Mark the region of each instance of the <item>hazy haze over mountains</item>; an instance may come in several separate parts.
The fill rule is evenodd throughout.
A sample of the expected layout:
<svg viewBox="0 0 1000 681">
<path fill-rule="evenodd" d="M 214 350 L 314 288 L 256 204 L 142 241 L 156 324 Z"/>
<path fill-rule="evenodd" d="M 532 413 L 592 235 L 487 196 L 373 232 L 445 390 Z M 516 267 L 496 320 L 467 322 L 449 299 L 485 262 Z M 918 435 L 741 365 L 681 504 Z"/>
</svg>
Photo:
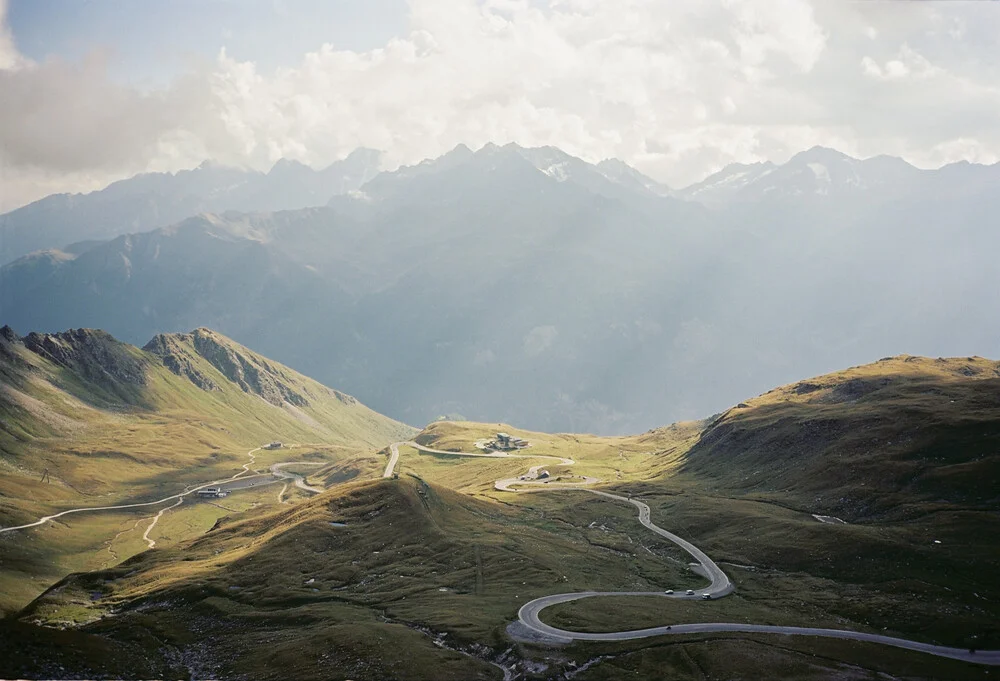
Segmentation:
<svg viewBox="0 0 1000 681">
<path fill-rule="evenodd" d="M 732 162 L 784 161 L 800 150 L 821 144 L 864 157 L 887 153 L 925 168 L 961 160 L 990 163 L 1000 160 L 999 18 L 992 2 L 831 2 L 820 0 L 677 2 L 595 0 L 374 0 L 364 3 L 217 2 L 199 5 L 196 22 L 184 4 L 168 3 L 150 13 L 143 5 L 0 0 L 0 186 L 0 209 L 8 210 L 50 193 L 90 190 L 129 174 L 190 168 L 206 158 L 265 171 L 284 156 L 321 168 L 361 145 L 386 151 L 386 169 L 437 156 L 463 142 L 476 149 L 489 142 L 556 146 L 588 160 L 618 157 L 659 181 L 680 188 Z"/>
<path fill-rule="evenodd" d="M 83 195 L 56 194 L 0 216 L 0 264 L 34 251 L 86 240 L 107 238 L 169 225 L 201 212 L 217 212 L 235 209 L 246 211 L 272 211 L 323 205 L 334 195 L 357 189 L 379 171 L 380 153 L 369 149 L 359 149 L 318 172 L 296 161 L 280 160 L 266 173 L 219 165 L 206 161 L 196 168 L 175 173 L 149 173 L 113 183 L 103 190 Z"/>
<path fill-rule="evenodd" d="M 994 218 L 1000 206 L 1000 165 L 956 164 L 928 172 L 887 156 L 860 161 L 829 149 L 813 148 L 780 165 L 732 166 L 696 185 L 675 192 L 615 160 L 592 165 L 555 149 L 489 145 L 475 152 L 461 145 L 438 159 L 367 178 L 374 152 L 357 152 L 332 174 L 281 163 L 264 177 L 206 167 L 176 176 L 142 176 L 77 200 L 103 232 L 81 234 L 73 228 L 42 230 L 40 205 L 69 199 L 53 196 L 3 218 L 55 248 L 86 239 L 111 239 L 28 255 L 0 269 L 0 317 L 20 332 L 96 326 L 141 345 L 156 333 L 208 326 L 328 384 L 339 386 L 385 414 L 418 425 L 448 412 L 547 430 L 627 432 L 716 412 L 747 396 L 792 379 L 903 352 L 931 355 L 997 354 L 1000 322 L 990 311 L 1000 283 L 991 255 L 999 244 Z M 142 187 L 180 177 L 188 184 L 172 196 L 198 197 L 199 204 L 243 211 L 193 217 L 150 231 L 128 229 L 148 216 L 141 210 L 166 196 Z M 326 206 L 276 212 L 260 212 L 318 200 L 330 198 Z M 115 194 L 137 198 L 134 204 L 111 201 Z M 288 174 L 288 185 L 271 178 Z"/>
</svg>

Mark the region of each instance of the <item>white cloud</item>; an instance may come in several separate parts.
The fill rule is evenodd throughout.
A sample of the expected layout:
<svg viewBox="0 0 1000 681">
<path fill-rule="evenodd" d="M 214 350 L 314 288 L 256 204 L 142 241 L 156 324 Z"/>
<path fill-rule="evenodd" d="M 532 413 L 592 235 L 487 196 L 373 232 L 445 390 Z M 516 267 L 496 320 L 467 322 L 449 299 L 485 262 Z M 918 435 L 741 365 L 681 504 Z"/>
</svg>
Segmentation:
<svg viewBox="0 0 1000 681">
<path fill-rule="evenodd" d="M 385 149 L 391 164 L 418 162 L 463 142 L 475 147 L 487 142 L 554 145 L 593 161 L 614 155 L 673 185 L 684 185 L 732 161 L 781 160 L 809 145 L 824 144 L 857 154 L 894 153 L 914 159 L 994 157 L 1000 150 L 998 74 L 991 58 L 1000 48 L 1000 15 L 963 2 L 929 8 L 927 3 L 836 3 L 806 0 L 411 0 L 410 32 L 372 51 L 352 52 L 325 45 L 304 54 L 298 66 L 266 73 L 221 51 L 215 62 L 197 67 L 164 89 L 145 93 L 111 83 L 99 55 L 77 63 L 27 64 L 0 22 L 0 175 L 8 207 L 54 188 L 89 188 L 103 178 L 144 170 L 189 167 L 206 158 L 264 168 L 283 155 L 320 167 L 362 145 Z"/>
<path fill-rule="evenodd" d="M 925 79 L 943 73 L 941 69 L 937 68 L 924 57 L 905 44 L 901 48 L 896 58 L 886 61 L 882 66 L 869 56 L 865 56 L 862 60 L 862 66 L 866 75 L 879 80 L 895 80 L 907 78 Z"/>
<path fill-rule="evenodd" d="M 725 0 L 722 4 L 732 9 L 735 20 L 732 33 L 739 48 L 743 63 L 750 67 L 760 66 L 771 53 L 788 59 L 799 72 L 808 72 L 813 68 L 825 47 L 826 37 L 822 29 L 815 21 L 811 4 L 797 0 Z"/>
<path fill-rule="evenodd" d="M 7 69 L 14 68 L 20 64 L 22 58 L 16 47 L 11 31 L 4 21 L 7 11 L 7 0 L 0 0 L 0 69 Z"/>
</svg>

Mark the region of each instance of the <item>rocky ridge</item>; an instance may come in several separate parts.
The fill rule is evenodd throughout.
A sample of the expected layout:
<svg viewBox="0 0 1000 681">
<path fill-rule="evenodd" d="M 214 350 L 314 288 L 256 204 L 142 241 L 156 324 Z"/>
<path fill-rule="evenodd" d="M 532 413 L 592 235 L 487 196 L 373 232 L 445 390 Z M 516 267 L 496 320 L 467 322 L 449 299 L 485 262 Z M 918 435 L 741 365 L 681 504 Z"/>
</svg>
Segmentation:
<svg viewBox="0 0 1000 681">
<path fill-rule="evenodd" d="M 94 329 L 80 328 L 56 333 L 30 333 L 21 340 L 28 350 L 58 365 L 71 370 L 85 378 L 98 384 L 124 383 L 136 386 L 146 386 L 148 362 L 133 352 L 128 345 L 117 340 L 106 332 Z"/>
</svg>

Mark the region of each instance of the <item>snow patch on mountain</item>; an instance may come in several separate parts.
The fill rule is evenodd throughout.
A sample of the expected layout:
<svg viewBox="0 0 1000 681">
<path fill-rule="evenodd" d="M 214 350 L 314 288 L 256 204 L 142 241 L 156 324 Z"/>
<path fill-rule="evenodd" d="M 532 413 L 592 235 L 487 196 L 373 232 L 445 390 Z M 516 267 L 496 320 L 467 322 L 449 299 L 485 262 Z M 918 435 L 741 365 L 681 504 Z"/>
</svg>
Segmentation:
<svg viewBox="0 0 1000 681">
<path fill-rule="evenodd" d="M 560 182 L 563 182 L 569 179 L 569 175 L 567 171 L 567 163 L 564 162 L 551 165 L 546 168 L 541 169 L 544 173 Z"/>
</svg>

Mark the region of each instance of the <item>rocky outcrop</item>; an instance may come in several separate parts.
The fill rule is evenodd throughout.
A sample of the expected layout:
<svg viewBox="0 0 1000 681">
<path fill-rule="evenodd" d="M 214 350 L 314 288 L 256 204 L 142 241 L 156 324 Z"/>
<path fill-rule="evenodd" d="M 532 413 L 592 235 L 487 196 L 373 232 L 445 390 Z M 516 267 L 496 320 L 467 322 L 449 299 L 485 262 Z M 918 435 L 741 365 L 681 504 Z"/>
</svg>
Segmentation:
<svg viewBox="0 0 1000 681">
<path fill-rule="evenodd" d="M 358 405 L 359 403 L 356 398 L 352 396 L 333 389 L 328 389 L 330 395 L 334 397 L 339 401 L 344 404 L 351 406 Z"/>
<path fill-rule="evenodd" d="M 231 381 L 237 384 L 246 392 L 256 394 L 272 404 L 279 406 L 285 402 L 301 407 L 310 404 L 305 396 L 293 389 L 286 381 L 280 369 L 263 359 L 246 352 L 242 352 L 228 344 L 208 329 L 197 329 L 192 335 L 195 350 Z"/>
<path fill-rule="evenodd" d="M 228 380 L 240 387 L 244 392 L 257 395 L 275 406 L 289 403 L 298 407 L 308 406 L 309 401 L 301 389 L 293 387 L 294 382 L 282 368 L 232 342 L 209 329 L 201 328 L 187 334 L 160 334 L 155 337 L 142 349 L 161 358 L 164 366 L 174 373 L 187 378 L 204 390 L 217 390 L 222 388 L 217 381 L 205 373 L 206 366 L 197 367 L 201 360 L 205 360 Z M 340 401 L 351 404 L 355 402 L 353 397 L 331 391 Z"/>
<path fill-rule="evenodd" d="M 187 345 L 232 382 L 236 384 L 245 392 L 258 395 L 269 403 L 279 406 L 286 402 L 299 407 L 307 406 L 309 401 L 303 392 L 293 387 L 293 383 L 281 368 L 231 342 L 208 329 L 201 328 L 189 334 L 172 336 L 162 341 L 155 338 L 146 346 L 147 350 L 157 352 L 153 345 L 168 344 L 171 338 Z M 164 360 L 180 364 L 179 371 L 184 371 L 183 359 L 179 357 L 175 360 Z M 201 380 L 209 380 L 202 375 Z"/>
<path fill-rule="evenodd" d="M 874 393 L 890 385 L 892 380 L 888 377 L 881 377 L 877 378 L 853 378 L 834 386 L 826 401 L 835 403 L 854 402 Z"/>
<path fill-rule="evenodd" d="M 6 325 L 0 328 L 0 364 L 0 372 L 7 377 L 7 372 L 3 371 L 3 365 L 13 366 L 19 369 L 30 369 L 30 364 L 23 359 L 18 353 L 15 346 L 23 346 L 22 338 L 8 326 Z"/>
<path fill-rule="evenodd" d="M 146 370 L 149 364 L 132 347 L 117 340 L 104 331 L 81 328 L 53 334 L 29 333 L 22 341 L 27 349 L 56 364 L 71 370 L 84 379 L 106 387 L 124 384 L 128 386 L 145 386 L 147 382 Z"/>
<path fill-rule="evenodd" d="M 191 338 L 186 335 L 180 336 L 174 335 L 158 334 L 144 346 L 143 350 L 160 357 L 165 367 L 176 375 L 186 378 L 203 390 L 209 391 L 221 389 L 214 381 L 194 366 L 181 340 Z"/>
</svg>

